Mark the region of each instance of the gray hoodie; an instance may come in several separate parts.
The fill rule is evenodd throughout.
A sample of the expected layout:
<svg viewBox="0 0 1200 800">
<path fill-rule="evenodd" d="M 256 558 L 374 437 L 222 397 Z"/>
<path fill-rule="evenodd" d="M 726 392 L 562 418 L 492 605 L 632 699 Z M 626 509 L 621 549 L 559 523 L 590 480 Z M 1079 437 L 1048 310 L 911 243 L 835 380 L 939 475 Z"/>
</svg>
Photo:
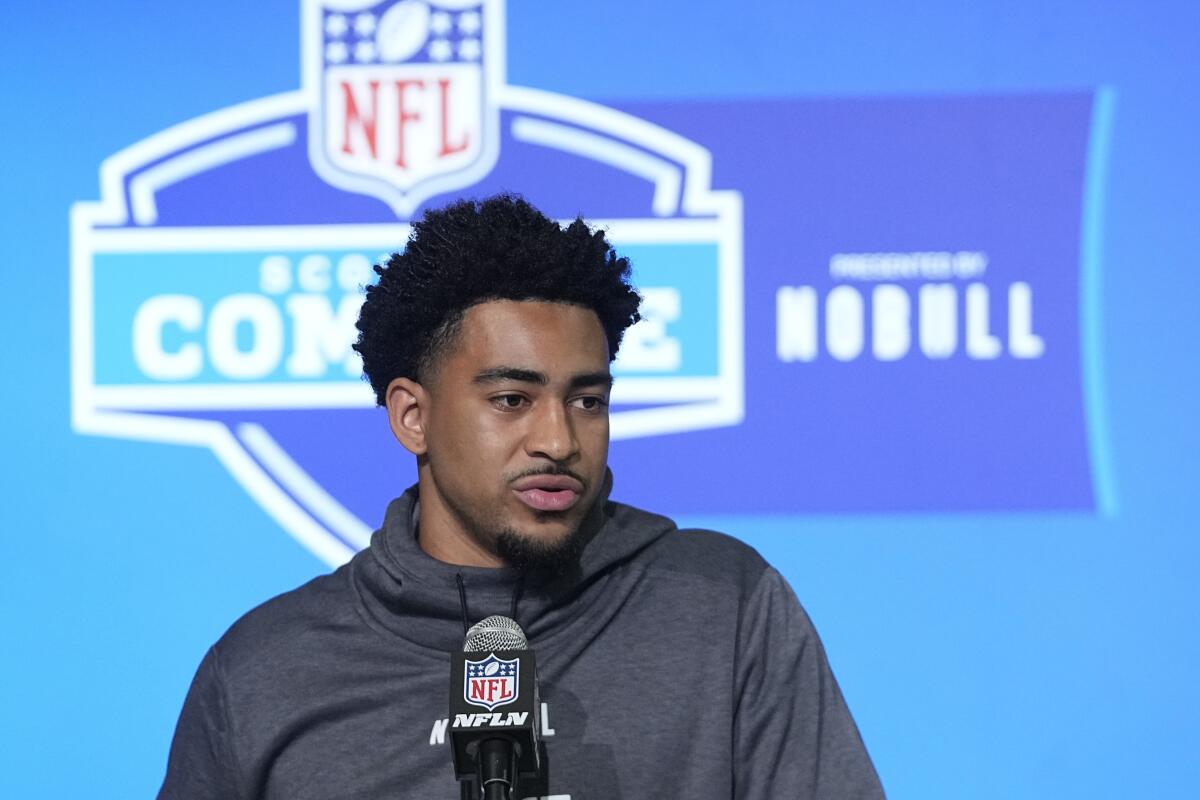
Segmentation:
<svg viewBox="0 0 1200 800">
<path fill-rule="evenodd" d="M 446 739 L 450 651 L 463 647 L 463 621 L 514 612 L 536 654 L 542 702 L 541 726 L 549 765 L 547 784 L 521 792 L 561 800 L 667 798 L 882 798 L 882 790 L 813 627 L 782 577 L 748 546 L 720 533 L 680 530 L 668 519 L 600 498 L 583 527 L 588 540 L 576 571 L 556 577 L 518 574 L 512 570 L 453 566 L 426 556 L 416 541 L 416 488 L 392 502 L 369 548 L 338 569 L 245 614 L 206 654 L 189 691 L 175 734 L 160 799 L 459 798 Z"/>
</svg>

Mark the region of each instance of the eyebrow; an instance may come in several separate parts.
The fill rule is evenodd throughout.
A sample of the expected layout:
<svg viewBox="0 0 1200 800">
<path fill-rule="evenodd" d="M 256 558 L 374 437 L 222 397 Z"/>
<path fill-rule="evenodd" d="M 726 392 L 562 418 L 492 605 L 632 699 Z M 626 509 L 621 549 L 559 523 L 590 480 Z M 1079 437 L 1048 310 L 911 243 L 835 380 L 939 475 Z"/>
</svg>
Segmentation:
<svg viewBox="0 0 1200 800">
<path fill-rule="evenodd" d="M 485 369 L 476 374 L 472 382 L 476 384 L 487 384 L 511 381 L 536 384 L 544 386 L 549 384 L 548 376 L 544 373 L 538 371 L 514 367 L 502 366 Z M 603 386 L 609 389 L 613 382 L 613 376 L 607 371 L 586 373 L 573 375 L 568 382 L 568 387 L 572 389 L 591 386 Z"/>
</svg>

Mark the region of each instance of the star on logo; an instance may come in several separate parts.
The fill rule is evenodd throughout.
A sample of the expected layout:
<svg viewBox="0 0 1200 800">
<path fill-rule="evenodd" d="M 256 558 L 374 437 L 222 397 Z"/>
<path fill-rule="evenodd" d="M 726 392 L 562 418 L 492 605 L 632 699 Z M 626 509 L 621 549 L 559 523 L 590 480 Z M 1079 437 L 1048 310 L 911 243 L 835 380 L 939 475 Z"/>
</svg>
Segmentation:
<svg viewBox="0 0 1200 800">
<path fill-rule="evenodd" d="M 481 47 L 478 39 L 465 39 L 460 42 L 458 50 L 461 58 L 465 60 L 472 61 L 479 60 L 481 53 Z"/>
<path fill-rule="evenodd" d="M 441 62 L 449 60 L 452 56 L 452 47 L 449 41 L 445 39 L 435 39 L 430 44 L 428 48 L 428 55 L 431 60 Z"/>
<path fill-rule="evenodd" d="M 431 15 L 429 26 L 432 33 L 439 36 L 443 36 L 450 32 L 452 25 L 452 21 L 450 15 L 444 12 L 439 11 Z"/>
<path fill-rule="evenodd" d="M 358 36 L 365 37 L 372 35 L 376 28 L 376 20 L 373 14 L 364 12 L 357 15 L 354 24 L 354 29 Z"/>
<path fill-rule="evenodd" d="M 376 47 L 373 41 L 369 40 L 362 40 L 357 43 L 355 47 L 355 59 L 359 62 L 364 63 L 369 62 L 374 60 L 376 56 Z"/>
<path fill-rule="evenodd" d="M 325 57 L 328 62 L 334 64 L 340 64 L 345 62 L 349 56 L 345 42 L 339 41 L 328 43 L 325 50 Z"/>
<path fill-rule="evenodd" d="M 326 34 L 332 38 L 339 38 L 345 34 L 348 28 L 347 21 L 344 15 L 338 14 L 331 14 L 326 18 L 325 29 Z"/>
<path fill-rule="evenodd" d="M 458 19 L 458 30 L 465 36 L 472 36 L 477 34 L 481 28 L 481 19 L 478 12 L 471 11 L 461 14 Z"/>
</svg>

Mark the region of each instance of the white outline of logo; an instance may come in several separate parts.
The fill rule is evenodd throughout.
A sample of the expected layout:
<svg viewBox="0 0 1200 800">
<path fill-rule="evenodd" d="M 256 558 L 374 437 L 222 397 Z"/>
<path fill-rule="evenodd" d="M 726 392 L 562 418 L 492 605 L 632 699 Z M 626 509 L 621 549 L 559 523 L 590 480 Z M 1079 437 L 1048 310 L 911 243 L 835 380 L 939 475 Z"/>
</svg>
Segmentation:
<svg viewBox="0 0 1200 800">
<path fill-rule="evenodd" d="M 243 488 L 282 528 L 320 559 L 336 567 L 368 544 L 371 529 L 308 475 L 258 424 L 243 423 L 232 429 L 217 421 L 174 417 L 152 412 L 171 408 L 219 409 L 368 407 L 375 403 L 367 387 L 359 382 L 222 385 L 95 385 L 93 255 L 98 253 L 293 248 L 390 248 L 407 237 L 407 224 L 158 228 L 157 191 L 216 167 L 294 144 L 298 133 L 289 118 L 308 113 L 313 96 L 302 90 L 261 98 L 209 113 L 147 137 L 106 159 L 100 167 L 101 201 L 76 202 L 71 209 L 71 423 L 77 433 L 208 447 Z M 637 117 L 583 100 L 534 89 L 504 85 L 496 88 L 496 106 L 512 113 L 511 132 L 516 140 L 589 158 L 640 177 L 653 185 L 652 219 L 591 219 L 621 245 L 670 241 L 718 242 L 718 369 L 715 377 L 687 378 L 621 376 L 614 388 L 613 404 L 673 404 L 613 412 L 611 434 L 614 440 L 740 424 L 744 415 L 742 198 L 737 191 L 711 189 L 711 153 L 693 141 Z"/>
</svg>

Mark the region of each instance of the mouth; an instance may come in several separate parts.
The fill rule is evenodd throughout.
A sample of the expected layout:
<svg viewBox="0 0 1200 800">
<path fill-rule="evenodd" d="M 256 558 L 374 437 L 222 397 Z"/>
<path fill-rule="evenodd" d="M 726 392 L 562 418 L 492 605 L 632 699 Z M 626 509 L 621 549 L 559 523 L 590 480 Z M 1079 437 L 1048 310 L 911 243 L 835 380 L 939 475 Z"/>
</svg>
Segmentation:
<svg viewBox="0 0 1200 800">
<path fill-rule="evenodd" d="M 582 482 L 572 476 L 557 474 L 539 474 L 524 477 L 513 482 L 512 488 L 518 499 L 528 507 L 539 512 L 556 512 L 568 510 L 578 502 L 584 492 Z"/>
</svg>

